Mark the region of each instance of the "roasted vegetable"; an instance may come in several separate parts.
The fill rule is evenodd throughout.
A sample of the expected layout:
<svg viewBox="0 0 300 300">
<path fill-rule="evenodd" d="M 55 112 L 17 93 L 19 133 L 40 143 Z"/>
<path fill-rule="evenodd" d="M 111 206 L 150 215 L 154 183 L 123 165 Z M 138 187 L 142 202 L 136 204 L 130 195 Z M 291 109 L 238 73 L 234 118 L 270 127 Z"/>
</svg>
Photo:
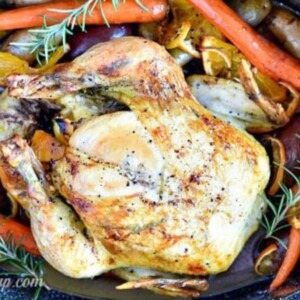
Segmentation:
<svg viewBox="0 0 300 300">
<path fill-rule="evenodd" d="M 286 281 L 296 265 L 299 259 L 300 255 L 300 230 L 292 227 L 290 232 L 288 248 L 286 253 L 282 264 L 277 273 L 275 278 L 272 283 L 270 287 L 271 292 L 272 291 L 279 287 Z"/>
<path fill-rule="evenodd" d="M 66 146 L 68 145 L 68 142 L 70 137 L 74 131 L 74 127 L 72 123 L 69 119 L 60 118 L 56 118 L 53 122 L 53 131 L 56 139 L 62 144 Z"/>
<path fill-rule="evenodd" d="M 200 57 L 199 49 L 202 38 L 206 36 L 214 36 L 220 39 L 223 39 L 223 35 L 202 16 L 195 11 L 187 2 L 186 0 L 173 0 L 169 1 L 171 8 L 173 18 L 169 23 L 162 22 L 157 31 L 157 36 L 156 38 L 160 44 L 165 45 L 167 49 L 173 49 L 177 47 L 183 51 L 188 53 L 194 57 Z"/>
<path fill-rule="evenodd" d="M 244 57 L 235 46 L 212 36 L 207 36 L 203 38 L 201 45 L 204 69 L 206 74 L 212 76 L 217 76 L 230 79 L 239 78 L 239 68 L 241 61 Z"/>
<path fill-rule="evenodd" d="M 198 100 L 214 114 L 224 120 L 227 121 L 240 128 L 246 129 L 252 132 L 266 132 L 271 131 L 285 124 L 289 119 L 285 112 L 283 107 L 274 104 L 263 98 L 257 101 L 253 99 L 249 89 L 246 88 L 246 94 L 244 87 L 239 83 L 219 78 L 219 79 L 209 76 L 196 75 L 190 77 L 187 79 L 192 89 L 193 93 Z M 282 123 L 279 124 L 276 117 L 280 116 L 281 113 L 283 118 Z"/>
<path fill-rule="evenodd" d="M 286 251 L 286 247 L 288 243 L 289 235 L 289 230 L 283 230 L 276 233 L 277 239 L 272 238 L 268 239 L 263 239 L 257 246 L 257 250 L 254 254 L 254 269 L 257 274 L 261 276 L 269 275 L 276 273 L 279 269 L 283 261 Z"/>
<path fill-rule="evenodd" d="M 269 0 L 227 0 L 226 3 L 236 11 L 240 17 L 250 25 L 252 26 L 256 26 L 259 24 L 267 17 L 271 10 L 272 6 L 271 1 Z"/>
<path fill-rule="evenodd" d="M 30 228 L 14 220 L 9 218 L 5 218 L 4 216 L 0 215 L 0 235 L 5 238 L 6 237 L 12 236 L 13 239 L 16 244 L 18 244 L 28 252 L 34 255 L 40 255 L 40 253 L 38 249 L 35 241 L 32 235 Z"/>
<path fill-rule="evenodd" d="M 258 70 L 275 80 L 287 82 L 288 83 L 298 90 L 300 90 L 300 62 L 295 59 L 279 48 L 275 45 L 264 39 L 252 28 L 246 23 L 229 7 L 221 0 L 188 0 L 189 3 L 193 5 L 197 12 L 201 13 L 227 37 L 245 56 Z"/>
<path fill-rule="evenodd" d="M 116 288 L 120 290 L 129 289 L 143 288 L 154 291 L 159 294 L 171 296 L 176 297 L 199 297 L 203 291 L 208 290 L 208 281 L 204 278 L 190 277 L 186 276 L 183 278 L 173 273 L 162 272 L 150 269 L 136 267 L 134 268 L 119 268 L 113 271 L 113 274 L 122 279 L 128 281 Z"/>
<path fill-rule="evenodd" d="M 108 27 L 104 25 L 102 26 L 93 26 L 87 27 L 86 32 L 78 32 L 70 36 L 69 42 L 71 50 L 68 55 L 68 59 L 73 59 L 80 55 L 92 46 L 98 43 L 107 41 L 113 39 L 131 35 L 133 34 L 133 25 L 112 25 Z"/>
<path fill-rule="evenodd" d="M 271 14 L 267 17 L 267 22 L 269 30 L 277 37 L 283 47 L 294 56 L 300 60 L 300 19 L 287 10 L 277 8 L 272 10 Z"/>
<path fill-rule="evenodd" d="M 33 68 L 29 66 L 28 62 L 10 53 L 6 52 L 0 52 L 0 86 L 6 86 L 6 79 L 9 75 L 17 73 L 20 74 L 39 74 L 49 72 L 55 65 L 65 54 L 65 50 L 68 51 L 69 47 L 64 48 L 63 46 L 59 46 L 56 51 L 52 53 L 51 57 L 49 58 L 48 62 L 37 68 Z"/>
<path fill-rule="evenodd" d="M 30 64 L 32 64 L 35 60 L 35 53 L 32 53 L 26 49 L 16 46 L 10 44 L 13 42 L 20 42 L 20 41 L 24 42 L 28 42 L 32 39 L 32 35 L 30 35 L 26 29 L 24 30 L 20 30 L 15 32 L 8 37 L 1 46 L 1 51 L 6 52 L 8 52 L 26 61 Z"/>
<path fill-rule="evenodd" d="M 269 99 L 276 102 L 281 102 L 287 99 L 287 89 L 285 86 L 281 85 L 269 77 L 262 73 L 256 70 L 254 72 L 254 76 L 258 86 L 263 95 Z"/>
<path fill-rule="evenodd" d="M 180 66 L 183 66 L 190 62 L 193 58 L 189 53 L 183 51 L 178 48 L 170 50 L 170 53 L 176 61 Z"/>
<path fill-rule="evenodd" d="M 202 293 L 208 289 L 208 283 L 206 279 L 200 279 L 202 278 L 196 279 L 193 278 L 189 279 L 179 279 L 157 278 L 144 278 L 134 281 L 130 281 L 116 287 L 118 290 L 139 289 L 150 289 L 161 294 L 176 297 L 176 296 L 181 297 L 193 297 L 191 298 L 199 297 Z"/>
<path fill-rule="evenodd" d="M 262 109 L 248 97 L 241 84 L 233 81 L 207 76 L 199 75 L 195 75 L 187 78 L 189 84 L 196 99 L 211 112 L 223 120 L 229 122 L 236 127 L 244 129 L 251 128 L 263 128 L 267 129 L 276 128 L 275 124 L 272 123 Z"/>
<path fill-rule="evenodd" d="M 261 108 L 266 114 L 271 121 L 279 127 L 286 125 L 289 121 L 289 117 L 284 109 L 283 104 L 277 103 L 266 97 L 262 94 L 260 89 L 255 79 L 255 77 L 252 71 L 251 66 L 247 61 L 243 59 L 240 66 L 240 81 L 249 97 L 253 101 L 258 104 Z"/>
<path fill-rule="evenodd" d="M 295 113 L 299 105 L 300 97 L 298 92 L 288 84 L 283 83 L 279 84 L 272 79 L 252 68 L 248 61 L 245 58 L 234 46 L 219 40 L 214 37 L 205 37 L 202 43 L 203 61 L 205 73 L 212 76 L 220 76 L 226 78 L 239 80 L 243 86 L 250 99 L 258 104 L 269 118 L 276 128 L 284 126 Z M 267 129 L 269 127 L 264 127 L 260 128 L 256 127 L 251 129 L 258 133 L 264 132 L 266 130 L 270 130 L 274 127 Z"/>
<path fill-rule="evenodd" d="M 112 3 L 111 1 L 102 1 L 101 9 L 91 9 L 95 3 L 90 3 L 89 9 L 87 14 L 81 13 L 77 14 L 79 22 L 84 20 L 85 24 L 94 25 L 104 25 L 107 21 L 111 24 L 135 23 L 161 21 L 167 13 L 167 0 L 147 0 L 145 6 L 149 9 L 146 11 L 134 0 L 128 0 L 125 2 L 121 0 L 116 11 L 115 6 L 116 2 Z M 58 24 L 66 18 L 66 13 L 62 13 L 62 9 L 67 11 L 80 9 L 85 1 L 66 1 L 62 0 L 60 1 L 51 2 L 51 4 L 45 3 L 17 9 L 9 10 L 0 13 L 0 30 L 10 30 L 43 26 L 45 17 L 53 23 Z"/>
<path fill-rule="evenodd" d="M 29 72 L 30 68 L 27 62 L 26 61 L 21 59 L 16 56 L 9 53 L 4 52 L 0 52 L 0 85 L 5 86 L 7 76 L 16 73 L 22 74 L 27 73 Z"/>
<path fill-rule="evenodd" d="M 299 136 L 300 130 L 300 118 L 297 114 L 286 126 L 279 130 L 277 135 L 278 139 L 282 142 L 286 151 L 286 160 L 285 167 L 297 176 L 300 176 L 300 170 L 298 169 L 299 165 L 300 153 L 300 140 Z M 292 187 L 295 182 L 293 178 L 285 171 L 284 178 L 284 184 L 288 186 L 288 187 Z"/>
<path fill-rule="evenodd" d="M 259 255 L 255 262 L 254 267 L 254 269 L 257 275 L 263 276 L 272 274 L 276 271 L 274 262 L 273 262 L 278 251 L 278 247 L 275 243 L 271 243 L 273 244 L 268 245 Z"/>
<path fill-rule="evenodd" d="M 210 76 L 197 75 L 189 77 L 187 80 L 191 87 L 194 95 L 198 100 L 214 114 L 224 120 L 230 122 L 236 126 L 247 130 L 251 132 L 259 133 L 268 132 L 280 127 L 286 124 L 295 112 L 295 108 L 299 103 L 299 96 L 297 92 L 290 95 L 290 100 L 283 104 L 274 102 L 266 97 L 261 93 L 255 80 L 254 75 L 250 69 L 249 65 L 243 60 L 241 75 L 241 84 L 236 82 Z"/>
<path fill-rule="evenodd" d="M 36 130 L 32 138 L 31 143 L 32 148 L 35 154 L 40 162 L 49 162 L 58 160 L 64 156 L 65 147 L 57 140 L 51 135 L 41 130 Z"/>
<path fill-rule="evenodd" d="M 27 29 L 22 29 L 24 30 L 20 30 L 16 31 L 9 36 L 3 43 L 0 48 L 0 51 L 7 52 L 8 52 L 28 62 L 29 66 L 30 65 L 36 60 L 36 53 L 32 52 L 27 48 L 19 46 L 16 44 L 14 45 L 13 43 L 17 43 L 21 42 L 24 43 L 28 43 L 32 42 L 35 38 L 34 35 L 29 33 Z M 57 45 L 61 43 L 61 39 L 58 35 L 57 39 L 53 40 L 53 45 Z"/>
<path fill-rule="evenodd" d="M 7 31 L 1 30 L 0 33 L 0 38 L 1 42 L 3 42 L 2 39 L 11 33 L 9 32 L 11 31 Z M 0 12 L 2 12 L 3 11 L 0 7 Z"/>
<path fill-rule="evenodd" d="M 241 61 L 246 59 L 244 55 L 233 45 L 213 37 L 208 36 L 203 39 L 201 46 L 203 61 L 204 70 L 207 75 L 217 76 L 229 79 L 240 79 L 240 71 Z M 269 77 L 256 70 L 257 71 L 253 71 L 256 82 L 262 94 L 269 99 L 276 102 L 280 101 L 284 101 L 287 97 L 287 89 Z"/>
</svg>

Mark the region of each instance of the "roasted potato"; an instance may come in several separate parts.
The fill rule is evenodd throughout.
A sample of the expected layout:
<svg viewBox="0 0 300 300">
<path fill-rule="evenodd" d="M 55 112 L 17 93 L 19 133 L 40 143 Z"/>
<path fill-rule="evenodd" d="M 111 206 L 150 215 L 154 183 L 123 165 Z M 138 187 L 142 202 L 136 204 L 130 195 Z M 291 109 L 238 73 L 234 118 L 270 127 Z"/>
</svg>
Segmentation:
<svg viewBox="0 0 300 300">
<path fill-rule="evenodd" d="M 278 134 L 278 137 L 281 141 L 285 147 L 286 153 L 286 162 L 285 167 L 298 176 L 300 175 L 300 170 L 296 167 L 299 167 L 300 153 L 300 136 L 299 138 L 300 130 L 300 116 L 295 116 L 288 125 L 281 129 Z M 294 181 L 292 177 L 285 172 L 284 183 L 290 187 L 293 185 Z"/>
<path fill-rule="evenodd" d="M 13 43 L 17 43 L 21 42 L 24 43 L 28 43 L 32 42 L 35 38 L 35 37 L 32 33 L 28 32 L 28 29 L 21 29 L 23 30 L 18 30 L 12 33 L 3 43 L 0 48 L 0 51 L 10 53 L 28 62 L 29 65 L 32 65 L 36 60 L 36 53 L 32 52 L 29 48 L 16 45 L 12 44 Z M 57 38 L 53 41 L 53 45 L 59 45 L 61 42 L 61 37 L 57 36 Z"/>
<path fill-rule="evenodd" d="M 242 19 L 252 26 L 256 26 L 262 22 L 268 15 L 270 12 L 272 7 L 271 2 L 270 0 L 227 0 L 226 2 L 239 14 Z"/>
<path fill-rule="evenodd" d="M 290 53 L 297 58 L 300 59 L 300 19 L 287 10 L 277 8 L 272 10 L 271 14 L 268 17 L 266 21 L 268 28 L 279 41 L 282 46 Z"/>
<path fill-rule="evenodd" d="M 25 30 L 18 30 L 13 33 L 5 40 L 1 46 L 0 50 L 4 52 L 8 52 L 15 55 L 16 56 L 25 60 L 30 64 L 34 62 L 36 57 L 35 53 L 33 53 L 24 48 L 13 45 L 10 43 L 17 42 L 28 42 L 32 41 L 32 35 L 29 34 L 27 29 L 23 29 Z"/>
<path fill-rule="evenodd" d="M 68 59 L 71 60 L 80 55 L 95 44 L 118 38 L 125 36 L 132 35 L 133 33 L 133 25 L 112 25 L 109 27 L 105 26 L 89 26 L 86 32 L 79 32 L 71 36 L 68 42 L 70 44 L 71 50 L 68 55 Z"/>
</svg>

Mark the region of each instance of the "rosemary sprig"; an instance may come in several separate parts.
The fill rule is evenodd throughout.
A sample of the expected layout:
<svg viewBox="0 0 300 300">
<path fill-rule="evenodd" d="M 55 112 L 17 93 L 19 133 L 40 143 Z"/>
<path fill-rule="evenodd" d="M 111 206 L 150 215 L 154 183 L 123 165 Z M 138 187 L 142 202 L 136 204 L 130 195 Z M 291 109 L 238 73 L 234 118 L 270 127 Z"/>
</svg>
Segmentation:
<svg viewBox="0 0 300 300">
<path fill-rule="evenodd" d="M 56 50 L 61 39 L 65 51 L 67 46 L 67 36 L 72 35 L 75 25 L 80 27 L 81 31 L 85 32 L 86 26 L 86 17 L 91 15 L 97 7 L 98 8 L 107 26 L 110 26 L 105 14 L 102 3 L 106 0 L 88 0 L 76 9 L 47 9 L 50 11 L 65 15 L 67 16 L 58 23 L 53 25 L 48 25 L 46 21 L 59 21 L 50 18 L 45 15 L 43 17 L 44 22 L 42 28 L 28 30 L 33 36 L 32 41 L 26 42 L 11 43 L 12 45 L 24 48 L 25 49 L 29 49 L 31 53 L 35 53 L 37 61 L 41 64 L 41 58 L 48 62 L 50 54 Z M 121 0 L 111 0 L 114 8 L 116 11 L 120 4 Z M 146 11 L 149 9 L 139 0 L 134 1 Z"/>
<path fill-rule="evenodd" d="M 285 228 L 289 227 L 290 225 L 283 222 L 292 215 L 288 215 L 289 210 L 300 201 L 300 193 L 295 195 L 290 188 L 283 184 L 280 184 L 280 186 L 282 193 L 274 197 L 274 199 L 278 198 L 278 201 L 272 201 L 266 197 L 265 198 L 266 203 L 270 210 L 270 216 L 268 217 L 264 212 L 261 224 L 265 228 L 266 232 L 266 238 L 271 238 L 276 240 L 280 243 L 285 247 L 284 243 L 276 236 L 276 233 Z M 292 176 L 296 183 L 300 190 L 300 179 L 288 169 L 283 167 L 288 174 Z M 283 166 L 274 163 L 280 167 Z"/>
<path fill-rule="evenodd" d="M 43 260 L 39 259 L 28 253 L 17 243 L 15 243 L 13 237 L 11 236 L 4 238 L 0 235 L 0 263 L 5 263 L 9 267 L 11 267 L 13 271 L 1 271 L 0 275 L 5 276 L 14 276 L 31 278 L 35 279 L 38 285 L 37 286 L 32 299 L 38 299 L 41 291 L 42 287 L 49 288 L 43 281 L 43 271 L 42 266 Z"/>
</svg>

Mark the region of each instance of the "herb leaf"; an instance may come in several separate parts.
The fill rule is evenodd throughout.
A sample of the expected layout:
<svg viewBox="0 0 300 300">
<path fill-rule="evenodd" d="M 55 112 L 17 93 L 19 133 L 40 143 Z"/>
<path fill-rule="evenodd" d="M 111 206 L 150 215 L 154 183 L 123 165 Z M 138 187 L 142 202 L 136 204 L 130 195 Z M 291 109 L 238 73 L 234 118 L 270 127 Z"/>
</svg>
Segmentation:
<svg viewBox="0 0 300 300">
<path fill-rule="evenodd" d="M 49 55 L 56 50 L 59 45 L 59 41 L 61 40 L 65 51 L 67 46 L 67 36 L 72 35 L 75 25 L 77 25 L 84 32 L 86 28 L 86 17 L 91 15 L 96 8 L 98 7 L 105 23 L 109 27 L 109 23 L 107 19 L 102 5 L 105 0 L 88 0 L 78 7 L 73 9 L 47 9 L 50 11 L 65 15 L 67 16 L 59 23 L 52 25 L 48 25 L 47 21 L 58 21 L 43 15 L 44 20 L 44 24 L 42 28 L 28 30 L 33 36 L 33 40 L 29 42 L 25 42 L 11 43 L 11 45 L 29 49 L 31 53 L 36 53 L 36 59 L 40 65 L 43 58 L 47 64 L 49 59 Z M 121 2 L 121 0 L 112 0 L 112 4 L 115 10 L 117 9 Z M 134 0 L 138 5 L 146 11 L 149 9 L 139 0 Z"/>
<path fill-rule="evenodd" d="M 264 212 L 261 223 L 266 231 L 266 238 L 272 238 L 279 241 L 275 234 L 279 231 L 291 225 L 283 223 L 288 217 L 288 211 L 300 201 L 300 192 L 294 195 L 293 191 L 284 184 L 280 184 L 280 186 L 282 193 L 274 197 L 273 201 L 265 197 L 265 201 L 270 211 L 269 218 Z M 300 179 L 288 169 L 283 167 L 276 163 L 273 163 L 278 166 L 284 168 L 285 172 L 287 172 L 295 181 L 298 187 L 298 190 L 300 190 Z"/>
<path fill-rule="evenodd" d="M 42 268 L 43 260 L 35 257 L 27 252 L 17 244 L 14 242 L 13 236 L 9 236 L 6 238 L 0 237 L 0 262 L 6 264 L 7 266 L 12 268 L 12 271 L 8 270 L 4 271 L 0 271 L 0 275 L 5 276 L 12 276 L 27 277 L 35 279 L 37 283 L 37 287 L 33 296 L 33 299 L 38 299 L 40 292 L 42 287 L 49 288 L 43 281 L 43 270 Z"/>
</svg>

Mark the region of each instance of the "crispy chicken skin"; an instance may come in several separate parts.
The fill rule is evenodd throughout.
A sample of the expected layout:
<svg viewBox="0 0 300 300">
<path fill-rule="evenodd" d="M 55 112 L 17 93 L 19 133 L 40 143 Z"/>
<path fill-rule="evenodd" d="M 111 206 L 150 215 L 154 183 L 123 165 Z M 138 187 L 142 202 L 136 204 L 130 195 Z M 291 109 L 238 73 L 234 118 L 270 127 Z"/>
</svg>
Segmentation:
<svg viewBox="0 0 300 300">
<path fill-rule="evenodd" d="M 33 232 L 42 253 L 49 262 L 60 271 L 72 277 L 94 276 L 108 270 L 121 267 L 138 266 L 169 272 L 194 275 L 214 274 L 227 270 L 237 256 L 251 234 L 257 229 L 263 206 L 262 196 L 269 179 L 269 162 L 264 149 L 253 137 L 215 118 L 196 101 L 186 83 L 181 69 L 164 49 L 156 43 L 141 38 L 126 37 L 95 46 L 71 63 L 58 67 L 54 74 L 41 76 L 13 75 L 8 80 L 10 95 L 30 99 L 44 98 L 57 103 L 62 95 L 96 87 L 104 95 L 118 99 L 129 107 L 131 111 L 115 112 L 85 121 L 73 133 L 63 158 L 54 164 L 51 180 L 59 192 L 75 210 L 86 229 L 89 243 L 83 242 L 83 234 L 80 230 L 76 242 L 55 243 L 63 224 L 59 219 L 51 217 L 51 198 L 45 194 L 42 201 L 37 202 L 30 192 L 20 203 L 30 211 L 31 222 L 34 226 Z M 89 272 L 89 266 L 81 266 L 80 272 L 65 262 L 60 255 L 66 255 L 69 250 L 71 256 L 77 251 L 86 251 L 85 257 L 94 256 L 97 266 Z M 27 184 L 27 190 L 32 190 L 32 183 L 9 157 L 14 156 L 15 148 L 11 146 L 16 142 L 12 140 L 0 145 L 3 160 L 18 172 Z M 73 264 L 77 264 L 78 255 L 73 258 Z M 93 251 L 84 250 L 85 247 L 93 247 Z M 74 232 L 69 221 L 67 228 Z M 56 256 L 58 262 L 54 262 L 53 251 Z M 59 200 L 61 209 L 66 206 Z M 5 185 L 12 190 L 14 185 Z M 56 238 L 51 242 L 52 235 Z"/>
<path fill-rule="evenodd" d="M 1 161 L 0 174 L 3 185 L 20 204 L 30 213 L 31 229 L 40 251 L 45 259 L 55 268 L 67 275 L 77 277 L 92 277 L 102 272 L 101 267 L 106 269 L 106 263 L 101 263 L 109 258 L 104 248 L 90 237 L 83 224 L 73 210 L 69 207 L 56 195 L 55 190 L 47 182 L 41 165 L 28 145 L 21 137 L 17 136 L 9 140 L 1 143 Z M 101 251 L 101 257 L 97 254 Z"/>
</svg>

